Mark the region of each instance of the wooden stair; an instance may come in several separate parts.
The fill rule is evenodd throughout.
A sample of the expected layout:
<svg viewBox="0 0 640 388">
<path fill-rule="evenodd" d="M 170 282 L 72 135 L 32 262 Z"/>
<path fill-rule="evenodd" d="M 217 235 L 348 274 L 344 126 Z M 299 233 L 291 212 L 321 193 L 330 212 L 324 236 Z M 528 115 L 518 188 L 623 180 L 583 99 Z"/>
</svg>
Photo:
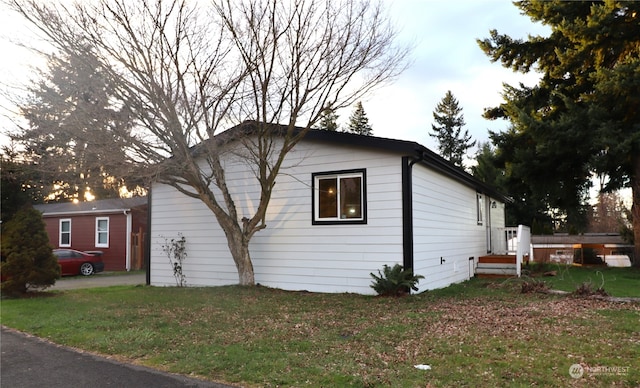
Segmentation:
<svg viewBox="0 0 640 388">
<path fill-rule="evenodd" d="M 476 277 L 485 278 L 500 278 L 517 277 L 516 259 L 516 255 L 488 255 L 479 257 L 477 266 L 475 272 Z"/>
</svg>

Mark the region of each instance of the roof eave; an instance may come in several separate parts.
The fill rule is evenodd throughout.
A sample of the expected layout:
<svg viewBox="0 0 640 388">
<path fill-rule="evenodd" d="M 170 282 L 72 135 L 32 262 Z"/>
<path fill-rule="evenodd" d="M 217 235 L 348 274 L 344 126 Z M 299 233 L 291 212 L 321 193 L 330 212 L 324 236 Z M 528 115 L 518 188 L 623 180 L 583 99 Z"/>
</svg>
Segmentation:
<svg viewBox="0 0 640 388">
<path fill-rule="evenodd" d="M 424 146 L 418 143 L 410 141 L 359 135 L 346 133 L 317 130 L 313 130 L 308 132 L 304 138 L 312 140 L 335 141 L 338 136 L 346 140 L 345 144 L 365 146 L 373 147 L 401 153 L 414 158 L 419 162 L 430 168 L 435 170 L 485 194 L 506 203 L 514 203 L 513 199 L 497 191 L 496 189 L 485 183 L 480 181 L 460 168 L 455 166 Z"/>
<path fill-rule="evenodd" d="M 80 211 L 82 210 L 74 211 L 47 212 L 42 213 L 43 216 L 61 216 L 84 215 L 107 214 L 117 214 L 129 212 L 131 211 L 131 208 L 123 209 L 102 209 L 90 210 Z"/>
</svg>

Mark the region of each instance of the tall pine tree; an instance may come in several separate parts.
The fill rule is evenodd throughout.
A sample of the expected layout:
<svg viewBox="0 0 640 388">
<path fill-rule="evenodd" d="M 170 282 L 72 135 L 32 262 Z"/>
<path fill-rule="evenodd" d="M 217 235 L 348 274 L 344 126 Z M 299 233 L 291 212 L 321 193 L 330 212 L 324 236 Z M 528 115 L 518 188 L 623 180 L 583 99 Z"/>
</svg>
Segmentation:
<svg viewBox="0 0 640 388">
<path fill-rule="evenodd" d="M 449 90 L 437 105 L 433 115 L 435 122 L 432 126 L 432 130 L 429 134 L 438 141 L 438 150 L 441 156 L 453 163 L 455 166 L 463 167 L 463 159 L 468 149 L 474 146 L 476 142 L 471 140 L 471 136 L 467 130 L 462 131 L 465 124 L 461 108 L 457 100 Z"/>
<path fill-rule="evenodd" d="M 319 124 L 319 129 L 324 130 L 330 131 L 334 131 L 334 132 L 338 130 L 338 123 L 337 125 L 338 116 L 335 112 L 335 110 L 331 108 L 327 108 L 322 112 Z"/>
<path fill-rule="evenodd" d="M 41 176 L 42 184 L 54 200 L 68 201 L 74 199 L 82 200 L 86 191 L 90 191 L 97 198 L 119 197 L 119 190 L 125 183 L 116 169 L 126 157 L 124 150 L 130 123 L 126 107 L 113 106 L 113 86 L 106 71 L 101 68 L 97 59 L 88 50 L 79 55 L 49 56 L 47 69 L 39 82 L 30 88 L 30 97 L 20 108 L 29 125 L 13 137 L 26 149 L 24 159 L 31 160 Z"/>
<path fill-rule="evenodd" d="M 531 0 L 513 3 L 527 16 L 550 27 L 552 33 L 547 37 L 531 36 L 526 40 L 515 39 L 494 30 L 487 39 L 477 41 L 492 61 L 500 61 L 504 67 L 525 73 L 534 68 L 543 75 L 536 86 L 505 86 L 503 105 L 486 110 L 487 118 L 506 118 L 513 127 L 506 133 L 493 133 L 491 137 L 508 169 L 509 181 L 523 183 L 523 189 L 545 200 L 547 212 L 562 210 L 570 228 L 578 231 L 585 226 L 586 202 L 593 175 L 606 174 L 609 179 L 604 191 L 610 191 L 630 186 L 632 190 L 632 208 L 635 239 L 635 264 L 640 266 L 640 108 L 640 2 L 576 2 Z"/>
<path fill-rule="evenodd" d="M 357 102 L 355 109 L 350 117 L 348 127 L 346 132 L 354 133 L 362 135 L 371 136 L 373 135 L 373 131 L 369 123 L 368 118 L 361 102 Z"/>
</svg>

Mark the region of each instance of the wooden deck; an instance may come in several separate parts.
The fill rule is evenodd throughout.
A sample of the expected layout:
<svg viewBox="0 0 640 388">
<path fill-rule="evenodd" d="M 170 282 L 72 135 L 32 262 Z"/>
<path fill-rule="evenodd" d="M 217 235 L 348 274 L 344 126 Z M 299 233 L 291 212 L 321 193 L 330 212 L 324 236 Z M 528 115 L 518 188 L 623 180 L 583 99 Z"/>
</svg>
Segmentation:
<svg viewBox="0 0 640 388">
<path fill-rule="evenodd" d="M 480 256 L 479 259 L 478 263 L 509 264 L 516 264 L 516 255 L 488 255 L 486 256 Z"/>
</svg>

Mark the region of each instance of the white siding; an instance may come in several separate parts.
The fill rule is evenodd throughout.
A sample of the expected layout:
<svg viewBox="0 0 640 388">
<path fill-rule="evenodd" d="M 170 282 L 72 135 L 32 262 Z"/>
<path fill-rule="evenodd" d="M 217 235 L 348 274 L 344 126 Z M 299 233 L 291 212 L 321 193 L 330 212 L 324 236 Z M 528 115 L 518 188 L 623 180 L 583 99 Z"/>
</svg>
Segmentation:
<svg viewBox="0 0 640 388">
<path fill-rule="evenodd" d="M 372 294 L 370 273 L 375 272 L 385 264 L 402 263 L 401 158 L 396 154 L 363 150 L 341 145 L 305 142 L 298 145 L 288 157 L 276 184 L 267 214 L 267 228 L 254 235 L 250 247 L 257 282 L 263 285 L 290 290 L 306 290 L 318 292 L 352 292 Z M 204 286 L 237 284 L 238 276 L 226 240 L 213 215 L 201 201 L 186 197 L 168 186 L 155 184 L 152 189 L 151 262 L 151 285 L 175 285 L 169 261 L 161 248 L 165 238 L 175 238 L 180 233 L 185 236 L 188 256 L 185 262 L 184 271 L 188 286 Z M 312 173 L 366 168 L 367 192 L 367 225 L 312 225 L 312 198 L 311 187 Z M 240 217 L 252 215 L 251 210 L 257 206 L 259 188 L 247 165 L 229 162 L 226 167 L 228 183 L 232 189 Z"/>
<path fill-rule="evenodd" d="M 473 261 L 468 260 L 471 256 L 476 259 L 487 252 L 486 225 L 478 225 L 477 219 L 476 190 L 463 185 L 452 179 L 416 163 L 412 171 L 413 188 L 414 272 L 425 277 L 419 284 L 420 291 L 444 287 L 450 284 L 466 280 L 473 276 Z"/>
</svg>

